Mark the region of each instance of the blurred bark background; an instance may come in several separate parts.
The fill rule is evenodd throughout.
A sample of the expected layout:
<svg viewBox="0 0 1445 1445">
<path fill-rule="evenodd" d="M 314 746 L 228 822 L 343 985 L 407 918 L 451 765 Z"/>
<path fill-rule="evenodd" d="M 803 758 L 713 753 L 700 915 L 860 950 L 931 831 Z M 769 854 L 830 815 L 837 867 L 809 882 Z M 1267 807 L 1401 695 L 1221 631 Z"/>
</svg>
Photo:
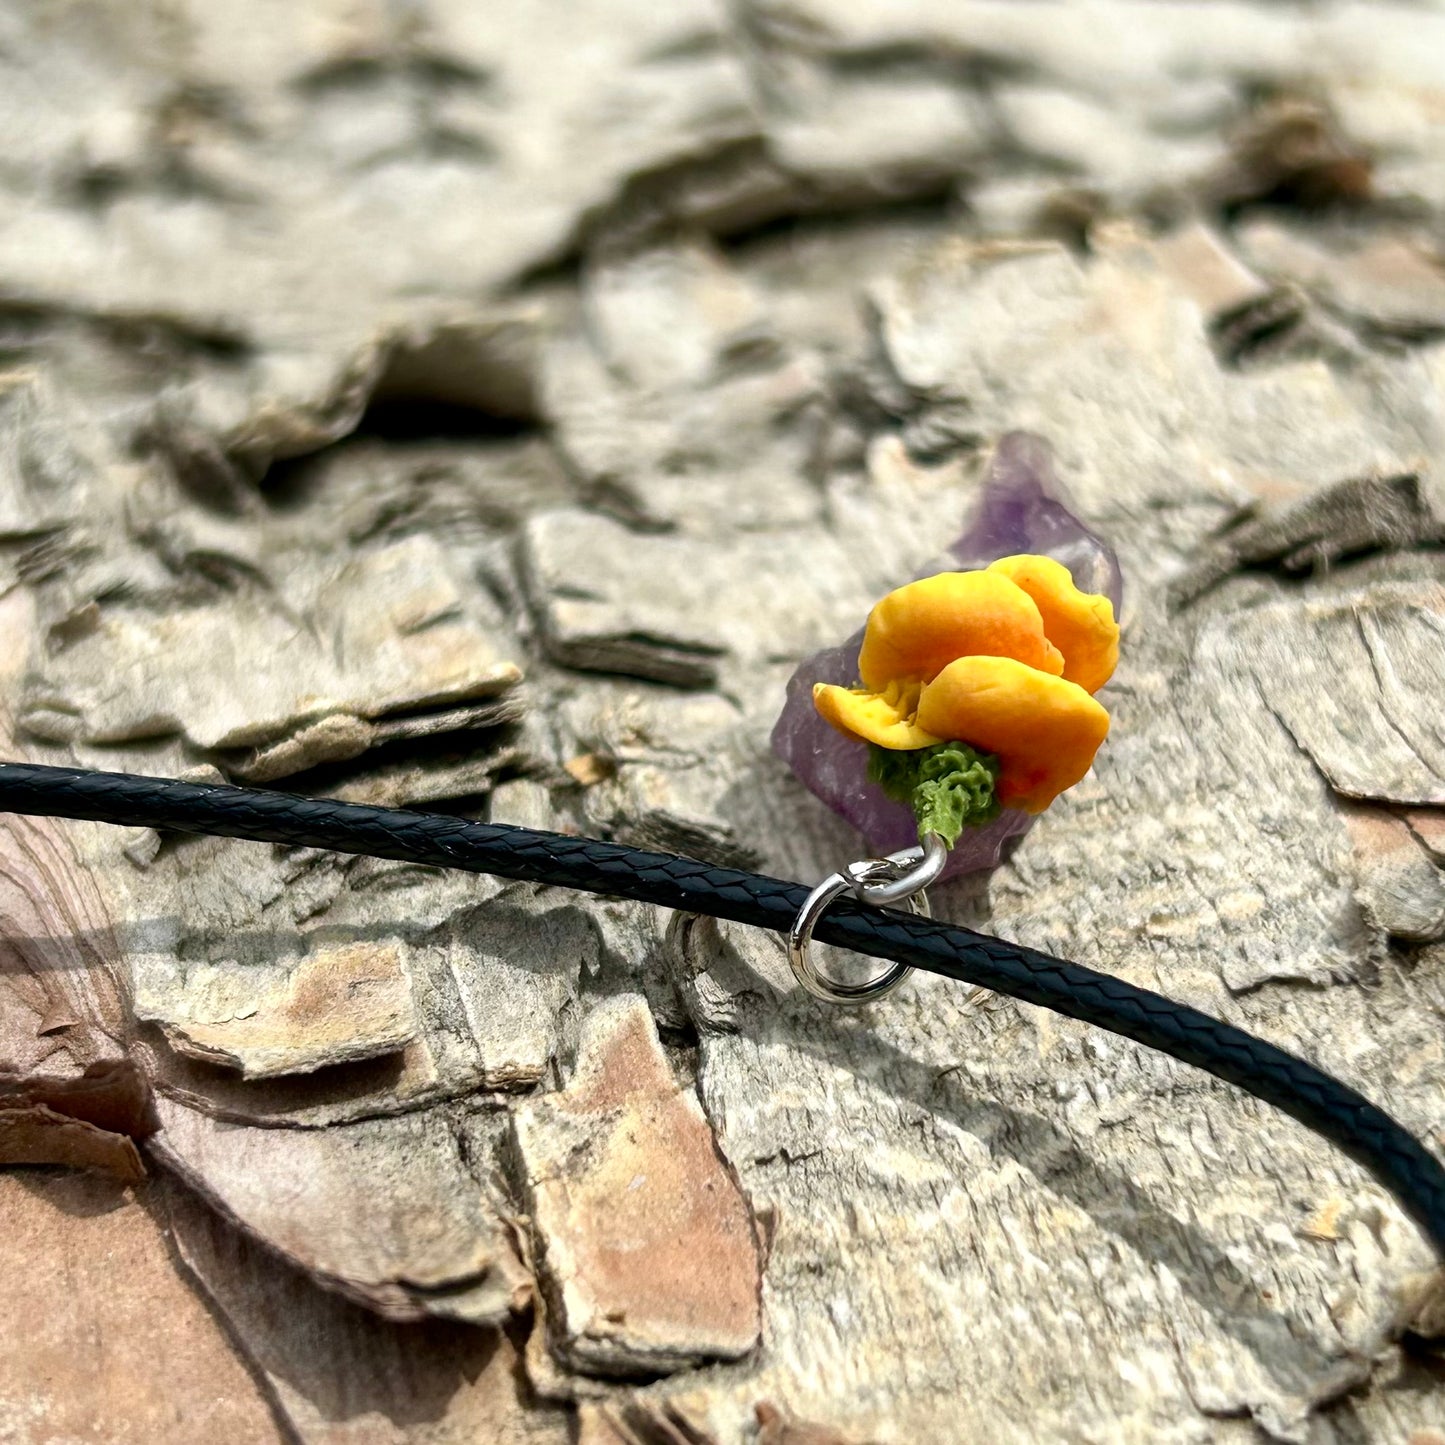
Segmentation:
<svg viewBox="0 0 1445 1445">
<path fill-rule="evenodd" d="M 1083 514 L 1120 549 L 1128 588 L 1112 735 L 1096 767 L 996 873 L 937 890 L 935 910 L 1156 988 L 1324 1063 L 1445 1149 L 1445 267 L 1445 5 L 1204 0 L 671 0 L 6 1 L 0 5 L 0 650 L 6 757 L 232 780 L 578 831 L 816 879 L 859 847 L 769 756 L 765 739 L 796 658 L 837 638 L 954 535 L 992 442 L 1015 426 L 1049 437 Z M 11 818 L 1 823 L 0 1226 L 0 1441 L 813 1445 L 874 1441 L 1445 1442 L 1440 1281 L 1419 1235 L 1362 1172 L 1271 1111 L 1181 1065 L 1048 1014 L 923 977 L 871 1010 L 833 1013 L 795 995 L 776 939 L 627 904 L 320 853 Z"/>
</svg>

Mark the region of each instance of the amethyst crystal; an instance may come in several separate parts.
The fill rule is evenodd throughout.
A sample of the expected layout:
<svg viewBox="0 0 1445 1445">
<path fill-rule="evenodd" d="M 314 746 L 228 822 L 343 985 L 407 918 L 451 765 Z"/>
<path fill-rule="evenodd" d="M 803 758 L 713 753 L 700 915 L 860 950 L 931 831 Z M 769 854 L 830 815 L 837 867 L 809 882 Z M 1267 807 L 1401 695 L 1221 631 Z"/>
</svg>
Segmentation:
<svg viewBox="0 0 1445 1445">
<path fill-rule="evenodd" d="M 1001 438 L 984 480 L 981 493 L 964 531 L 939 562 L 918 575 L 980 568 L 1001 557 L 1022 553 L 1048 555 L 1066 565 L 1080 590 L 1108 596 L 1118 617 L 1122 600 L 1122 578 L 1114 551 L 1071 512 L 1054 471 L 1051 448 L 1041 437 L 1015 431 Z M 798 666 L 788 684 L 785 704 L 772 733 L 772 749 L 816 796 L 861 831 L 871 851 L 885 854 L 917 843 L 917 825 L 909 809 L 892 801 L 866 777 L 867 747 L 826 724 L 813 707 L 812 690 L 816 682 L 855 686 L 862 628 L 844 643 L 811 656 Z M 1007 843 L 1028 831 L 1034 817 L 1016 810 L 1006 810 L 989 825 L 966 829 L 951 853 L 943 877 L 996 866 Z"/>
</svg>

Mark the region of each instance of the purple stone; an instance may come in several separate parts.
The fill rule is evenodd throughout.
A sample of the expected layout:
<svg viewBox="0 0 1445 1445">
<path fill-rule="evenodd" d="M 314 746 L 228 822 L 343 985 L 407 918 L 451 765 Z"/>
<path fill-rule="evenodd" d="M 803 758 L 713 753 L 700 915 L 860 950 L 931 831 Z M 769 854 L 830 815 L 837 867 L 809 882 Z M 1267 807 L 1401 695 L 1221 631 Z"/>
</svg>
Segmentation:
<svg viewBox="0 0 1445 1445">
<path fill-rule="evenodd" d="M 1052 556 L 1068 568 L 1080 590 L 1108 596 L 1118 617 L 1122 602 L 1122 577 L 1114 551 L 1073 514 L 1054 471 L 1051 446 L 1039 436 L 1013 431 L 1000 440 L 967 527 L 938 563 L 918 575 L 981 568 L 1003 556 L 1026 553 Z M 807 788 L 861 832 L 871 853 L 886 853 L 917 844 L 917 825 L 910 810 L 890 800 L 866 778 L 867 746 L 838 732 L 818 715 L 811 699 L 814 682 L 856 685 L 863 628 L 845 642 L 802 661 L 788 683 L 785 704 L 772 733 L 772 748 Z M 997 866 L 1007 843 L 1025 834 L 1035 818 L 1011 808 L 985 827 L 966 829 L 951 853 L 943 877 Z"/>
</svg>

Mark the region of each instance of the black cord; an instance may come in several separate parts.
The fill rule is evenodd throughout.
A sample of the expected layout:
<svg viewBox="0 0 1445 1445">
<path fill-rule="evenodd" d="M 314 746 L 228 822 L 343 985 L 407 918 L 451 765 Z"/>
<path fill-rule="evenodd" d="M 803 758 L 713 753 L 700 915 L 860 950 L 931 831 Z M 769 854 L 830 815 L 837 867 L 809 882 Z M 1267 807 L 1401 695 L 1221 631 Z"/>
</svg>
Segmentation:
<svg viewBox="0 0 1445 1445">
<path fill-rule="evenodd" d="M 201 785 L 129 775 L 11 763 L 0 765 L 0 812 L 55 816 L 332 850 L 490 874 L 626 898 L 787 932 L 810 891 L 802 885 L 670 855 L 523 828 L 220 785 Z M 1003 993 L 1120 1034 L 1202 1069 L 1273 1105 L 1328 1140 L 1375 1176 L 1445 1257 L 1445 1170 L 1410 1133 L 1360 1094 L 1312 1065 L 1233 1026 L 1107 975 L 974 931 L 842 899 L 827 911 L 814 932 L 819 940 Z"/>
</svg>

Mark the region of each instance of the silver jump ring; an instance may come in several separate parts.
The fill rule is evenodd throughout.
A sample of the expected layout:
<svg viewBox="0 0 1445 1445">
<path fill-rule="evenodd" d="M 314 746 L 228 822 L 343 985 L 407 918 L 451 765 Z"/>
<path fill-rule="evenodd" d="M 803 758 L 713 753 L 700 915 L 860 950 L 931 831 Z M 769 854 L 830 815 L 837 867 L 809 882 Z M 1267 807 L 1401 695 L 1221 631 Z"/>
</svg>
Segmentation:
<svg viewBox="0 0 1445 1445">
<path fill-rule="evenodd" d="M 898 987 L 912 970 L 907 964 L 895 963 L 875 978 L 859 984 L 842 983 L 828 978 L 819 971 L 811 958 L 809 948 L 814 927 L 828 906 L 840 895 L 853 889 L 864 879 L 835 873 L 823 880 L 809 895 L 790 930 L 788 943 L 791 968 L 800 985 L 814 997 L 833 1003 L 856 1004 L 884 997 Z M 878 858 L 852 867 L 850 871 L 870 870 L 874 876 L 893 871 L 896 865 Z M 925 917 L 931 916 L 926 895 L 918 890 L 907 899 L 912 911 Z"/>
<path fill-rule="evenodd" d="M 937 881 L 948 860 L 949 847 L 939 834 L 931 832 L 924 836 L 922 844 L 887 855 L 885 859 L 869 859 L 849 864 L 845 870 L 856 898 L 861 902 L 877 907 L 885 907 L 908 899 Z M 891 865 L 885 869 L 879 863 Z"/>
</svg>

